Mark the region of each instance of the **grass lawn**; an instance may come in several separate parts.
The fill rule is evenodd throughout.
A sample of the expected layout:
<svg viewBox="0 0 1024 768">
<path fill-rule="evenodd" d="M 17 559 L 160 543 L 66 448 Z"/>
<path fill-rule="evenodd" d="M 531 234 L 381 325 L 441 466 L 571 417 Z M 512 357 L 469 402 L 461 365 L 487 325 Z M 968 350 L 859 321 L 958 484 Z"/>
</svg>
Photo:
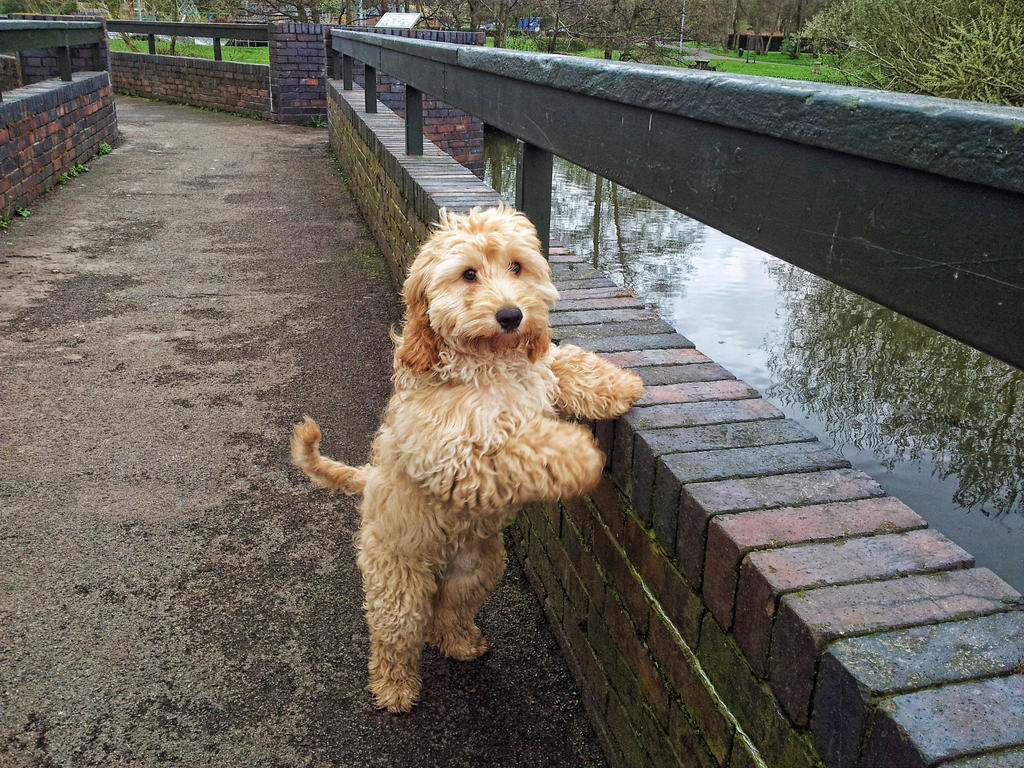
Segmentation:
<svg viewBox="0 0 1024 768">
<path fill-rule="evenodd" d="M 826 65 L 822 67 L 822 74 L 814 74 L 812 66 L 813 58 L 811 54 L 801 54 L 800 59 L 794 60 L 775 52 L 759 57 L 756 63 L 748 63 L 742 59 L 716 59 L 711 62 L 721 72 L 756 75 L 789 79 L 839 83 L 845 82 L 840 74 Z M 230 61 L 263 64 L 269 64 L 269 47 L 222 46 L 223 60 Z M 213 46 L 178 42 L 175 49 L 175 55 L 213 59 Z M 604 48 L 589 48 L 576 55 L 600 59 L 604 57 Z M 109 43 L 112 50 L 126 51 L 131 50 L 122 39 L 112 38 Z M 170 41 L 156 40 L 157 54 L 170 55 Z M 143 53 L 148 53 L 148 42 L 144 39 L 133 39 L 136 49 Z M 621 51 L 613 51 L 613 60 L 617 60 Z M 493 38 L 487 38 L 487 45 L 493 47 Z M 736 56 L 731 50 L 723 54 Z M 708 49 L 717 53 L 720 49 Z M 684 66 L 687 62 L 682 62 L 679 66 Z"/>
<path fill-rule="evenodd" d="M 231 46 L 222 45 L 222 54 L 223 60 L 228 61 L 261 64 L 269 64 L 269 47 Z M 202 45 L 191 43 L 184 43 L 179 41 L 176 45 L 174 55 L 210 59 L 214 58 L 214 45 Z M 111 38 L 109 42 L 111 50 L 122 51 L 132 51 L 121 38 Z M 156 44 L 157 54 L 170 55 L 170 42 L 157 39 Z M 148 53 L 148 43 L 146 39 L 133 39 L 133 43 L 139 53 Z"/>
<path fill-rule="evenodd" d="M 827 66 L 823 66 L 820 74 L 815 74 L 811 66 L 795 64 L 785 64 L 761 63 L 760 58 L 757 63 L 748 63 L 743 60 L 714 59 L 710 62 L 720 72 L 754 75 L 789 79 L 846 84 L 846 80 L 839 72 Z"/>
</svg>

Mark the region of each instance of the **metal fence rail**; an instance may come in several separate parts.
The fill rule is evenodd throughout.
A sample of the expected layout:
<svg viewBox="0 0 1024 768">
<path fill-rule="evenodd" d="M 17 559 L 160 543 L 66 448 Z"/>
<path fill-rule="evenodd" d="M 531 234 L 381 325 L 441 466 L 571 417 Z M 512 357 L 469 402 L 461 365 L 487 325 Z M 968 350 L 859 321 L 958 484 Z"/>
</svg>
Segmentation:
<svg viewBox="0 0 1024 768">
<path fill-rule="evenodd" d="M 143 34 L 147 36 L 149 54 L 156 54 L 156 35 L 171 36 L 210 37 L 214 42 L 214 59 L 218 61 L 222 60 L 221 44 L 223 39 L 232 40 L 242 40 L 254 42 L 269 42 L 269 32 L 267 24 L 233 23 L 212 23 L 166 22 L 119 20 L 107 20 L 107 27 L 110 31 L 134 34 Z"/>
<path fill-rule="evenodd" d="M 29 50 L 58 48 L 58 63 L 60 70 L 60 78 L 64 81 L 71 81 L 73 65 L 71 54 L 71 47 L 94 45 L 93 68 L 98 71 L 106 70 L 101 44 L 104 40 L 104 26 L 102 22 L 77 22 L 21 20 L 0 20 L 0 52 L 17 52 Z"/>
<path fill-rule="evenodd" d="M 351 88 L 351 62 L 356 59 L 367 64 L 367 109 L 375 108 L 374 83 L 377 69 L 405 82 L 410 93 L 427 92 L 524 141 L 517 183 L 517 201 L 547 238 L 552 153 L 1017 366 L 1024 369 L 1024 109 L 821 84 L 453 45 L 342 30 L 332 30 L 333 74 Z M 413 142 L 420 129 L 407 127 Z"/>
</svg>

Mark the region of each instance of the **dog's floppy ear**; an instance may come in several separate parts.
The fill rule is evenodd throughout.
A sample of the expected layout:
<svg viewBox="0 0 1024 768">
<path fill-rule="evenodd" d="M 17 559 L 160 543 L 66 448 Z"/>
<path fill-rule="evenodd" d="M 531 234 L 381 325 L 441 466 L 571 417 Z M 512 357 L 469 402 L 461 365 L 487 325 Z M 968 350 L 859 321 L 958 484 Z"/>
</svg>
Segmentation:
<svg viewBox="0 0 1024 768">
<path fill-rule="evenodd" d="M 402 335 L 402 341 L 396 353 L 399 361 L 415 373 L 421 374 L 428 371 L 439 362 L 443 341 L 430 324 L 428 313 L 428 303 L 424 288 L 422 271 L 416 269 L 415 263 L 403 288 L 403 295 L 407 306 Z"/>
</svg>

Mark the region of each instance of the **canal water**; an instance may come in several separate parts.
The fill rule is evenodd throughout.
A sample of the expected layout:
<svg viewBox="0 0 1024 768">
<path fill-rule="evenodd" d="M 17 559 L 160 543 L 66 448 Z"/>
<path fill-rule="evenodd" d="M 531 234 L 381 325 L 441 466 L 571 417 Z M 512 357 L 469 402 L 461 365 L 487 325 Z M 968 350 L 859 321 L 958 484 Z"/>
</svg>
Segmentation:
<svg viewBox="0 0 1024 768">
<path fill-rule="evenodd" d="M 556 157 L 552 193 L 552 237 L 637 294 L 700 349 L 798 421 L 975 556 L 979 566 L 987 567 L 1024 592 L 1024 374 L 897 314 Z M 508 199 L 514 200 L 515 139 L 490 131 L 485 138 L 485 180 Z M 792 190 L 794 196 L 814 193 Z"/>
</svg>

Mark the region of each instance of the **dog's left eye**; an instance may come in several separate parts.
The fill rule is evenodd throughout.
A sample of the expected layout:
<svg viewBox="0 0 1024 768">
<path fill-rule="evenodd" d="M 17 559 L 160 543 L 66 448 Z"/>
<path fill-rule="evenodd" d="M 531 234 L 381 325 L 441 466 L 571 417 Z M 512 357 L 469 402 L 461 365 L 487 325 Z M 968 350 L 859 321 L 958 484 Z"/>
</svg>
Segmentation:
<svg viewBox="0 0 1024 768">
<path fill-rule="evenodd" d="M 477 274 L 475 269 L 468 269 L 463 272 L 462 276 L 464 280 L 468 282 L 472 282 L 476 281 Z"/>
<path fill-rule="evenodd" d="M 509 269 L 512 273 L 517 275 L 520 274 L 522 268 L 520 263 L 513 261 L 510 265 Z"/>
</svg>

